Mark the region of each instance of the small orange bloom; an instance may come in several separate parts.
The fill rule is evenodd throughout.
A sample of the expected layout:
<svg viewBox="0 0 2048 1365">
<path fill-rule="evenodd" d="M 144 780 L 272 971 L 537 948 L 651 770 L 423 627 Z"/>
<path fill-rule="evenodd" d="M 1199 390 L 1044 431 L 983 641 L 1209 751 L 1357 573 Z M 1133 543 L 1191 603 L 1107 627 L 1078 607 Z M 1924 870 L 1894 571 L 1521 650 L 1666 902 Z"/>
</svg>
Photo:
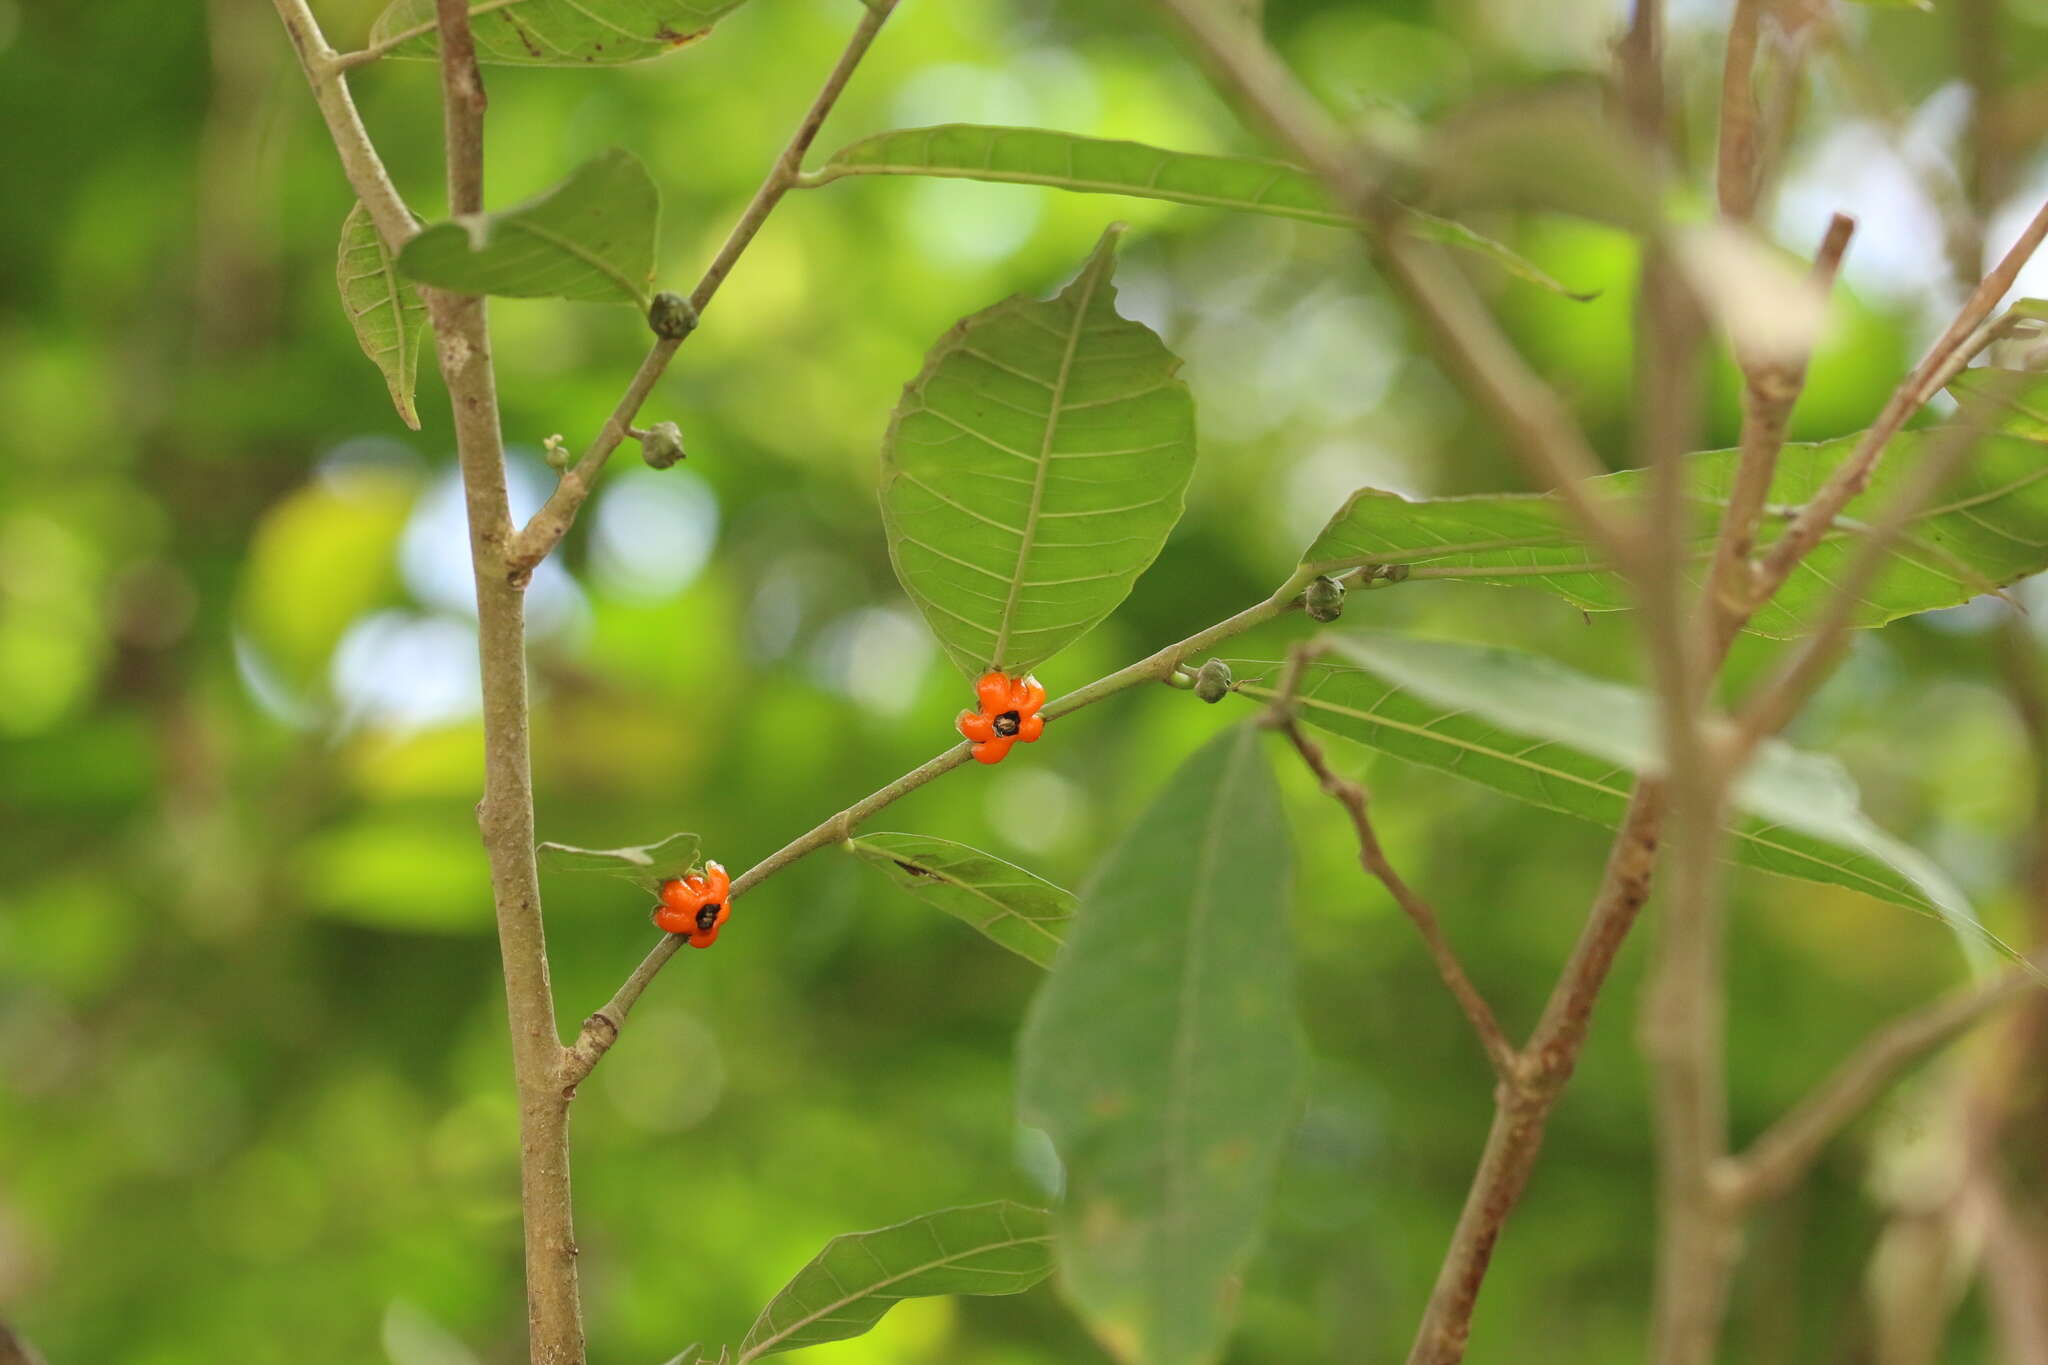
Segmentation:
<svg viewBox="0 0 2048 1365">
<path fill-rule="evenodd" d="M 705 862 L 703 873 L 663 882 L 660 888 L 660 904 L 654 909 L 653 922 L 666 933 L 687 935 L 691 946 L 701 949 L 711 947 L 730 914 L 730 880 L 724 868 L 717 862 Z"/>
<path fill-rule="evenodd" d="M 1035 742 L 1042 734 L 1045 721 L 1039 713 L 1046 700 L 1046 689 L 1030 675 L 1014 680 L 1002 672 L 993 670 L 981 676 L 976 685 L 980 711 L 962 711 L 955 722 L 961 734 L 972 743 L 972 755 L 983 764 L 994 764 L 1006 756 L 1014 742 Z"/>
</svg>

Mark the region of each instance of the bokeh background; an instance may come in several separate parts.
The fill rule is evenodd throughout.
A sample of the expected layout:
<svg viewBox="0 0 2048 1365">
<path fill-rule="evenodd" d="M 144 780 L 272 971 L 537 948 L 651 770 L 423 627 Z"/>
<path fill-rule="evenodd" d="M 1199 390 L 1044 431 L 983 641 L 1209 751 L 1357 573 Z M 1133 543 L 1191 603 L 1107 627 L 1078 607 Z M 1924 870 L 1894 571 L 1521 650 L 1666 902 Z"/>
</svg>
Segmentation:
<svg viewBox="0 0 2048 1365">
<path fill-rule="evenodd" d="M 469 594 L 445 397 L 423 372 L 420 434 L 401 427 L 338 310 L 331 262 L 348 194 L 270 7 L 249 0 L 0 0 L 0 1185 L 0 1308 L 59 1365 L 470 1365 L 522 1359 L 514 1104 L 475 803 L 481 766 Z M 941 329 L 1012 291 L 1054 288 L 1112 217 L 1131 220 L 1121 299 L 1186 358 L 1205 446 L 1188 516 L 1122 612 L 1040 673 L 1059 693 L 1264 596 L 1350 488 L 1453 492 L 1524 486 L 1339 232 L 1187 209 L 998 186 L 868 179 L 792 195 L 745 259 L 644 414 L 682 424 L 691 458 L 661 474 L 622 451 L 563 554 L 533 585 L 535 734 L 541 837 L 603 847 L 694 829 L 735 870 L 942 747 L 964 693 L 891 578 L 874 499 L 878 443 L 894 398 Z M 578 1223 L 595 1360 L 653 1363 L 696 1339 L 736 1341 L 766 1298 L 830 1236 L 960 1202 L 1047 1198 L 1049 1152 L 1013 1119 L 1011 1041 L 1036 973 L 848 860 L 820 854 L 748 898 L 714 954 L 688 954 L 660 979 L 576 1109 Z M 1384 1361 L 1404 1350 L 1485 1130 L 1487 1072 L 1404 921 L 1355 867 L 1341 814 L 1284 765 L 1303 869 L 1294 911 L 1318 1075 L 1245 1296 L 1235 1361 Z M 1953 263 L 2009 239 L 2048 181 L 2024 136 L 1998 197 L 1975 215 L 1955 166 L 1968 110 L 1953 16 L 1851 6 L 1830 14 L 1769 227 L 1804 251 L 1838 207 L 1862 220 L 1798 434 L 1861 426 L 1956 299 Z M 793 124 L 854 19 L 855 0 L 757 0 L 679 56 L 609 73 L 491 70 L 490 196 L 522 198 L 611 144 L 637 151 L 665 188 L 661 283 L 687 289 Z M 2036 795 L 2002 657 L 2032 655 L 2037 624 L 1985 602 L 1867 636 L 1797 734 L 1852 765 L 1880 822 L 1935 854 L 2005 934 L 2027 938 L 2021 868 Z M 906 0 L 820 142 L 942 120 L 1037 124 L 1199 150 L 1258 150 L 1141 7 L 1058 0 Z M 1641 944 L 1628 951 L 1479 1312 L 1472 1358 L 1535 1365 L 1640 1359 L 1653 1193 L 1643 1076 L 1632 1033 Z M 1737 1135 L 1754 1134 L 1878 1021 L 1960 979 L 1959 955 L 1938 925 L 1843 891 L 1736 873 L 1731 1061 Z M 1871 1360 L 1884 1247 L 1941 1170 L 1967 1051 L 1838 1142 L 1809 1185 L 1758 1221 L 1735 1306 L 1730 1356 L 1751 1363 Z M 1339 745 L 1340 766 L 1368 776 L 1391 854 L 1441 908 L 1475 975 L 1517 1031 L 1532 1021 L 1597 875 L 1604 834 Z M 1588 0 L 1271 0 L 1273 38 L 1344 115 L 1394 129 L 1606 70 L 1617 7 Z M 957 772 L 877 823 L 970 841 L 1071 886 L 1183 755 L 1236 714 L 1160 688 L 1088 709 L 998 769 Z M 1579 304 L 1467 267 L 1615 464 L 1628 462 L 1633 248 L 1615 232 L 1556 216 L 1483 222 L 1596 301 Z M 542 440 L 594 432 L 646 344 L 628 308 L 493 303 L 517 504 L 543 495 Z M 1014 1300 L 916 1302 L 815 1361 L 1013 1365 L 1102 1359 L 1048 1289 Z M 1634 676 L 1632 628 L 1531 593 L 1421 584 L 1353 599 L 1354 619 L 1542 650 L 1606 676 Z M 547 876 L 558 1008 L 572 1022 L 605 999 L 651 941 L 646 896 L 617 880 Z M 354 84 L 398 181 L 424 212 L 440 202 L 436 77 L 425 64 L 379 63 Z M 1724 5 L 1681 0 L 1672 45 L 1696 158 L 1708 151 Z M 2021 77 L 2048 56 L 2048 6 L 2003 5 L 1998 50 Z M 1976 1291 L 1963 1287 L 1949 1362 L 1991 1359 Z M 360 42 L 371 0 L 317 5 L 337 45 Z M 1709 440 L 1733 440 L 1734 388 L 1722 368 Z M 1245 638 L 1234 653 L 1276 658 L 1299 620 Z M 1738 682 L 1771 656 L 1745 645 Z"/>
</svg>

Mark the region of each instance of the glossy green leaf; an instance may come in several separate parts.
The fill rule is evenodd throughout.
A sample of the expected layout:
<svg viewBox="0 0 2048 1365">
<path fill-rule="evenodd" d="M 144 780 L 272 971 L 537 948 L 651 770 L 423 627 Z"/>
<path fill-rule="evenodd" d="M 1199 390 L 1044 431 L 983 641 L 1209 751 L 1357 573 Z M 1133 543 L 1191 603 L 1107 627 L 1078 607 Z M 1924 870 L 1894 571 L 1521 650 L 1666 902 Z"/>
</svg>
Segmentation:
<svg viewBox="0 0 2048 1365">
<path fill-rule="evenodd" d="M 1421 765 L 1447 772 L 1536 806 L 1612 826 L 1619 824 L 1635 777 L 1660 766 L 1654 702 L 1634 688 L 1585 677 L 1539 655 L 1361 631 L 1324 637 L 1336 661 L 1313 664 L 1304 676 L 1299 715 L 1313 725 Z M 1959 890 L 1925 857 L 1876 828 L 1862 812 L 1854 783 L 1836 762 L 1770 741 L 1735 791 L 1732 854 L 1741 863 L 1790 877 L 1842 886 L 1937 916 L 1971 940 L 1993 943 Z M 1254 699 L 1271 700 L 1272 688 L 1252 683 L 1238 689 Z"/>
<path fill-rule="evenodd" d="M 455 292 L 516 297 L 551 297 L 590 302 L 628 302 L 645 306 L 652 280 L 659 210 L 658 190 L 642 163 L 627 151 L 613 149 L 583 164 L 559 185 L 511 209 L 464 216 L 429 227 L 405 245 L 398 259 L 399 270 L 410 279 Z"/>
<path fill-rule="evenodd" d="M 477 0 L 471 5 L 472 27 L 480 62 L 534 66 L 617 65 L 663 56 L 705 35 L 717 20 L 740 6 L 745 0 Z M 397 58 L 435 59 L 439 51 L 434 0 L 396 0 L 375 20 L 369 45 Z"/>
<path fill-rule="evenodd" d="M 1006 1296 L 1033 1288 L 1051 1272 L 1048 1214 L 1013 1202 L 999 1201 L 935 1212 L 890 1227 L 836 1237 L 775 1296 L 750 1329 L 737 1355 L 739 1365 L 766 1355 L 857 1336 L 871 1329 L 894 1304 L 906 1298 L 965 1294 Z"/>
<path fill-rule="evenodd" d="M 1050 967 L 1074 912 L 1075 897 L 1069 892 L 1017 866 L 962 844 L 933 837 L 899 833 L 863 834 L 845 843 L 847 850 L 885 872 L 899 887 L 921 900 L 969 924 L 991 940 L 1042 967 Z"/>
<path fill-rule="evenodd" d="M 1974 422 L 1987 428 L 1966 468 L 1895 546 L 1889 567 L 1859 603 L 1853 624 L 1871 628 L 1920 612 L 1955 605 L 2048 568 L 2048 448 L 2038 439 L 2048 428 L 2048 387 L 2037 381 L 2015 399 L 1996 400 L 1984 391 L 2011 378 L 2009 371 L 1970 370 L 1951 387 Z M 1408 565 L 1412 579 L 1455 579 L 1547 589 L 1588 612 L 1624 609 L 1634 604 L 1624 581 L 1588 549 L 1555 496 L 1505 494 L 1417 500 L 1367 488 L 1353 495 L 1304 554 L 1303 563 L 1324 574 L 1367 563 Z M 1866 523 L 1845 516 L 1750 624 L 1756 633 L 1782 637 L 1800 634 L 1814 623 L 1866 531 Z M 1758 542 L 1772 544 L 1790 512 L 1811 496 L 1856 445 L 1856 435 L 1785 447 Z M 1693 454 L 1686 465 L 1695 507 L 1687 579 L 1698 588 L 1710 562 L 1717 521 L 1738 465 L 1736 450 Z M 1896 436 L 1857 507 L 1881 507 L 1946 428 L 1928 428 Z M 1629 498 L 1643 491 L 1643 472 L 1630 469 L 1592 481 L 1598 493 Z"/>
<path fill-rule="evenodd" d="M 951 124 L 886 132 L 843 147 L 800 183 L 812 187 L 850 176 L 893 175 L 968 179 L 1152 199 L 1195 206 L 1253 212 L 1335 227 L 1361 227 L 1361 221 L 1337 209 L 1312 175 L 1292 165 L 1263 159 L 1178 152 L 1129 141 L 1094 138 L 1047 129 Z M 1403 222 L 1412 235 L 1478 252 L 1514 276 L 1573 297 L 1580 297 L 1511 249 L 1456 222 L 1411 210 Z"/>
<path fill-rule="evenodd" d="M 337 259 L 337 286 L 349 320 L 364 353 L 382 373 L 397 412 L 410 428 L 420 429 L 415 400 L 417 367 L 426 326 L 426 308 L 416 289 L 401 278 L 365 207 L 357 202 L 344 220 Z"/>
<path fill-rule="evenodd" d="M 1117 314 L 1112 282 L 1119 224 L 1110 229 L 1071 285 L 1049 302 L 1015 296 L 957 324 L 940 339 L 897 407 L 884 445 L 881 498 L 891 555 L 898 577 L 955 664 L 972 677 L 993 666 L 1023 674 L 1096 625 L 1123 600 L 1179 518 L 1195 457 L 1193 401 L 1176 373 L 1181 363 L 1149 329 Z"/>
<path fill-rule="evenodd" d="M 1108 1348 L 1125 1361 L 1178 1365 L 1214 1360 L 1228 1335 L 1237 1281 L 1261 1232 L 1274 1166 L 1295 1117 L 1305 1060 L 1296 1021 L 1288 909 L 1292 862 L 1279 794 L 1253 725 L 1229 729 L 1186 762 L 1112 852 L 1086 891 L 1068 943 L 1032 1005 L 1020 1042 L 1020 1105 L 1025 1121 L 1046 1129 L 1067 1166 L 1069 1196 L 1056 1217 L 1062 1288 Z"/>
</svg>

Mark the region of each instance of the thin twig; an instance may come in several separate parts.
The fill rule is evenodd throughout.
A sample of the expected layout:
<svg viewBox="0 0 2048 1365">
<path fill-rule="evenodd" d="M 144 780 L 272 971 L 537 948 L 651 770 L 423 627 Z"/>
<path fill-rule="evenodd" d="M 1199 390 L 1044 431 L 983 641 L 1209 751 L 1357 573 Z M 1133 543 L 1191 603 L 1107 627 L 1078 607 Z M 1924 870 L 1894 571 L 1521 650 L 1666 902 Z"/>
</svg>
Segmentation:
<svg viewBox="0 0 2048 1365">
<path fill-rule="evenodd" d="M 2044 204 L 1998 264 L 1982 279 L 1948 327 L 1911 374 L 1897 387 L 1876 421 L 1764 556 L 1757 577 L 1755 602 L 1760 603 L 1778 590 L 1803 558 L 1826 536 L 1836 518 L 1864 489 L 1890 441 L 1931 395 L 1928 385 L 1950 367 L 2013 284 L 2016 276 L 2048 236 L 2048 204 Z"/>
<path fill-rule="evenodd" d="M 367 210 L 387 249 L 394 252 L 418 230 L 412 215 L 392 181 L 365 128 L 332 50 L 306 0 L 274 0 L 275 7 L 295 50 L 350 185 Z"/>
<path fill-rule="evenodd" d="M 1407 1359 L 1408 1365 L 1456 1365 L 1464 1358 L 1472 1317 L 1496 1244 L 1536 1165 L 1550 1114 L 1568 1082 L 1589 1031 L 1594 1008 L 1616 956 L 1649 894 L 1666 800 L 1661 783 L 1648 778 L 1637 785 L 1613 845 L 1593 906 L 1529 1043 L 1521 1050 L 1515 1084 L 1498 1087 L 1494 1118 L 1463 1207 Z"/>
<path fill-rule="evenodd" d="M 1740 766 L 1763 740 L 1783 728 L 1830 673 L 1844 651 L 1859 608 L 1887 566 L 1894 546 L 1974 453 L 1985 432 L 1966 419 L 1940 429 L 1878 518 L 1870 523 L 1853 559 L 1834 578 L 1834 590 L 1817 625 L 1769 678 L 1753 692 L 1740 711 L 1721 760 L 1730 771 Z M 1991 406 L 2017 393 L 2033 376 L 2017 372 L 1989 385 L 1981 400 Z"/>
<path fill-rule="evenodd" d="M 803 159 L 832 110 L 895 7 L 897 0 L 869 0 L 852 35 L 790 138 L 692 292 L 688 302 L 694 314 L 701 315 L 778 204 L 798 180 Z M 518 534 L 508 561 L 508 572 L 518 584 L 527 581 L 536 567 L 564 538 L 610 456 L 624 440 L 640 408 L 685 337 L 663 337 L 654 343 L 619 403 L 584 453 L 562 476 L 556 489 Z"/>
<path fill-rule="evenodd" d="M 1418 930 L 1443 982 L 1468 1019 L 1498 1079 L 1505 1083 L 1513 1079 L 1516 1054 L 1488 1003 L 1466 973 L 1432 906 L 1400 877 L 1387 858 L 1368 815 L 1369 797 L 1362 785 L 1338 776 L 1329 766 L 1321 747 L 1308 738 L 1298 719 L 1283 709 L 1277 725 L 1318 780 L 1321 790 L 1344 807 L 1354 828 L 1361 866 L 1385 888 Z"/>
<path fill-rule="evenodd" d="M 1995 1010 L 2042 986 L 2037 969 L 2048 964 L 2048 955 L 2037 956 L 2035 969 L 2017 965 L 1962 989 L 1890 1023 L 1868 1038 L 1819 1086 L 1739 1155 L 1726 1159 L 1716 1173 L 1715 1184 L 1721 1199 L 1738 1208 L 1782 1195 L 1800 1179 L 1832 1138 L 1866 1109 L 1908 1067 L 1953 1040 Z"/>
<path fill-rule="evenodd" d="M 1144 682 L 1167 682 L 1186 659 L 1296 608 L 1309 575 L 1298 571 L 1268 598 L 1215 625 L 1160 650 L 1050 702 L 1041 712 L 1050 722 Z M 811 828 L 734 879 L 730 897 L 735 901 L 787 867 L 819 850 L 845 841 L 862 823 L 898 799 L 970 761 L 969 745 L 954 745 Z M 569 1074 L 573 1084 L 586 1076 L 612 1046 L 637 1000 L 682 945 L 679 936 L 663 935 L 605 1006 L 588 1018 L 570 1051 Z"/>
<path fill-rule="evenodd" d="M 1806 382 L 1807 361 L 1742 357 L 1740 362 L 1744 377 L 1742 421 L 1738 467 L 1720 525 L 1702 608 L 1707 657 L 1719 660 L 1754 607 L 1756 588 L 1750 561 L 1758 525 L 1773 482 L 1792 413 Z M 1812 267 L 1811 278 L 1824 297 L 1831 290 L 1855 228 L 1854 219 L 1838 213 L 1833 215 Z"/>
<path fill-rule="evenodd" d="M 1721 215 L 1732 222 L 1747 223 L 1753 218 L 1761 184 L 1761 156 L 1758 128 L 1760 114 L 1754 82 L 1760 22 L 1768 0 L 1736 0 L 1724 56 L 1717 155 L 1717 194 Z"/>
</svg>

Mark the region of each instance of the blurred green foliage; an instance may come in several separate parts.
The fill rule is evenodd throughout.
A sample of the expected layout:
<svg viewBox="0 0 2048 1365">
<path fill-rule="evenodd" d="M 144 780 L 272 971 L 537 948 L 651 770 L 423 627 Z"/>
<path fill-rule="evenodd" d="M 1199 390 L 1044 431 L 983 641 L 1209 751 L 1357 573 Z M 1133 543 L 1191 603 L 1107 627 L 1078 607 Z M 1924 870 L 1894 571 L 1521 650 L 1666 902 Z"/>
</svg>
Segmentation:
<svg viewBox="0 0 2048 1365">
<path fill-rule="evenodd" d="M 267 6 L 0 0 L 0 687 L 0 1307 L 59 1365 L 506 1363 L 522 1356 L 514 1113 L 475 803 L 480 749 L 446 398 L 423 375 L 420 434 L 402 429 L 333 296 L 335 237 L 351 200 Z M 1111 216 L 1131 220 L 1121 296 L 1187 360 L 1204 442 L 1187 517 L 1123 611 L 1041 671 L 1055 694 L 1264 596 L 1346 492 L 1367 483 L 1427 494 L 1521 487 L 1492 434 L 1459 402 L 1341 232 L 1005 186 L 875 179 L 795 195 L 768 224 L 646 412 L 683 425 L 691 459 L 661 475 L 620 460 L 534 599 L 535 742 L 542 837 L 605 848 L 692 829 L 735 870 L 946 744 L 962 692 L 891 578 L 873 492 L 886 413 L 941 329 L 1012 291 L 1048 292 Z M 591 1332 L 599 1360 L 664 1360 L 692 1339 L 730 1340 L 828 1237 L 961 1202 L 1045 1199 L 1046 1150 L 1014 1122 L 1012 1040 L 1038 971 L 844 859 L 816 858 L 746 900 L 714 954 L 690 954 L 659 981 L 578 1106 L 576 1195 Z M 1390 1359 L 1406 1345 L 1485 1129 L 1487 1071 L 1404 922 L 1357 870 L 1340 813 L 1283 765 L 1300 862 L 1296 924 L 1316 1078 L 1245 1299 L 1235 1361 Z M 657 283 L 685 287 L 710 255 L 837 51 L 853 0 L 756 0 L 679 56 L 611 72 L 491 70 L 490 201 L 509 205 L 614 144 L 644 158 L 666 197 Z M 1258 151 L 1140 7 L 1047 0 L 907 0 L 822 141 L 947 120 L 1038 124 L 1195 150 Z M 2033 799 L 1989 645 L 2000 611 L 1981 604 L 1867 637 L 1796 736 L 1851 763 L 1881 824 L 1936 854 L 2002 933 L 2016 924 L 2015 850 Z M 1635 1360 L 1643 1334 L 1651 1172 L 1641 1070 L 1630 1034 L 1640 947 L 1628 952 L 1477 1318 L 1473 1358 L 1539 1365 Z M 1957 977 L 1941 927 L 1848 892 L 1739 873 L 1731 1049 L 1738 1137 L 1769 1121 L 1872 1024 Z M 1340 753 L 1371 781 L 1391 855 L 1435 901 L 1511 1029 L 1531 1022 L 1597 873 L 1601 832 L 1397 764 Z M 1396 126 L 1602 70 L 1612 7 L 1591 2 L 1272 0 L 1270 31 L 1327 99 L 1356 120 Z M 1228 718 L 1164 689 L 1091 707 L 997 770 L 965 769 L 893 809 L 887 826 L 959 839 L 1074 886 L 1175 765 Z M 1780 208 L 1785 246 L 1808 251 L 1837 197 L 1872 193 L 1858 254 L 1794 434 L 1829 436 L 1863 423 L 1924 337 L 1942 285 L 1884 273 L 1883 242 L 1941 270 L 1914 204 L 1842 178 L 1830 147 L 1876 127 L 1860 83 L 1823 64 Z M 1867 1124 L 1765 1225 L 1738 1293 L 1731 1351 L 1753 1365 L 1852 1357 L 1869 1332 L 1858 1286 L 1881 1214 L 1865 1194 Z M 1597 300 L 1583 305 L 1470 268 L 1617 467 L 1628 464 L 1632 249 L 1610 228 L 1501 213 L 1483 225 Z M 538 501 L 543 439 L 594 432 L 646 344 L 632 309 L 502 301 L 491 308 L 520 498 Z M 1100 1358 L 1051 1293 L 918 1302 L 811 1361 L 1020 1365 Z M 1369 623 L 1536 649 L 1607 677 L 1633 674 L 1631 628 L 1529 592 L 1419 583 L 1353 602 Z M 603 1001 L 651 940 L 645 897 L 613 879 L 553 875 L 547 885 L 559 1008 L 572 1021 Z M 1873 10 L 1848 19 L 1854 58 L 1941 149 L 1949 32 L 1940 16 Z M 355 81 L 369 123 L 420 211 L 438 210 L 438 109 L 432 68 L 392 61 Z M 1682 5 L 1673 47 L 1688 92 L 1711 88 L 1718 16 Z M 2041 9 L 2014 5 L 2006 45 L 2016 68 L 2048 57 Z M 319 6 L 339 43 L 367 32 L 372 0 Z M 1299 624 L 1271 626 L 1231 651 L 1275 658 Z M 1733 439 L 1733 387 L 1719 370 L 1712 441 Z M 1973 1313 L 1949 1359 L 1986 1359 Z M 1774 650 L 1746 644 L 1733 674 L 1752 677 Z"/>
</svg>

